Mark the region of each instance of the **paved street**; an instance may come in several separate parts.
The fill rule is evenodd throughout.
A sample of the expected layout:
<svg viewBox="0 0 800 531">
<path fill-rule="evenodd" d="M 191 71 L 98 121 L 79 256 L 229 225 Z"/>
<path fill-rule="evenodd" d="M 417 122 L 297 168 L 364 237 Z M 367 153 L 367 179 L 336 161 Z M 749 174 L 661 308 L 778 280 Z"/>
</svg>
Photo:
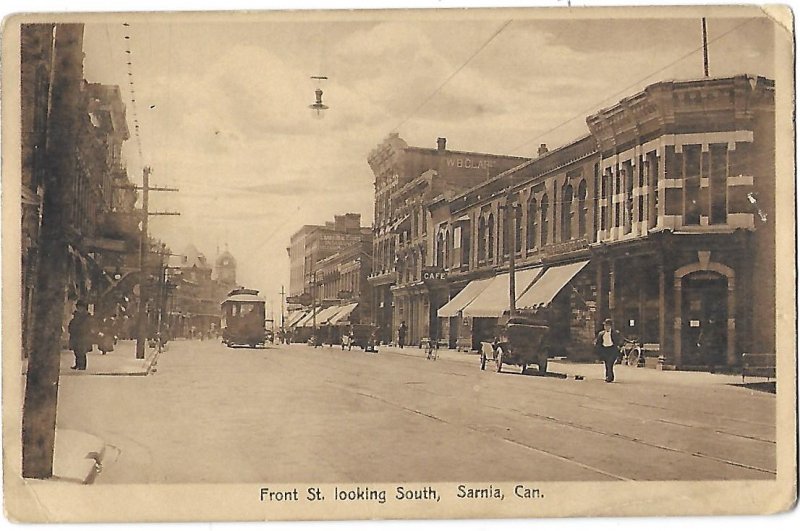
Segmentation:
<svg viewBox="0 0 800 531">
<path fill-rule="evenodd" d="M 634 480 L 771 479 L 775 477 L 775 395 L 727 385 L 723 378 L 620 367 L 616 384 L 602 382 L 602 365 L 552 365 L 552 370 L 584 374 L 585 380 L 520 375 L 513 365 L 501 374 L 477 369 L 476 357 L 448 352 L 437 361 L 427 361 L 416 348 L 397 353 L 387 348 L 378 355 L 327 347 L 315 349 L 303 345 L 275 346 L 264 349 L 229 349 L 215 341 L 174 341 L 159 358 L 156 373 L 146 377 L 84 375 L 61 379 L 58 428 L 78 430 L 100 437 L 113 447 L 114 462 L 107 462 L 96 483 L 167 482 L 341 482 L 573 480 Z"/>
</svg>

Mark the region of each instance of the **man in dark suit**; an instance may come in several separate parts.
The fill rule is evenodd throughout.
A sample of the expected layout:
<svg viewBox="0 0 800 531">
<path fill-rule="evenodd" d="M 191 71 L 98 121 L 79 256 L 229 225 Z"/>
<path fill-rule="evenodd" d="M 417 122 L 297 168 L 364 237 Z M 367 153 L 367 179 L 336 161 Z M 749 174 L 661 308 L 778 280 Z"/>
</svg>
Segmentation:
<svg viewBox="0 0 800 531">
<path fill-rule="evenodd" d="M 78 301 L 75 308 L 74 315 L 68 326 L 69 336 L 69 347 L 74 352 L 75 360 L 75 365 L 70 368 L 74 369 L 81 370 L 86 370 L 87 362 L 87 353 L 93 349 L 92 316 L 88 313 L 88 304 L 82 301 Z"/>
<path fill-rule="evenodd" d="M 605 363 L 605 381 L 609 383 L 614 382 L 614 365 L 619 355 L 619 349 L 623 342 L 623 338 L 618 331 L 613 329 L 613 321 L 605 318 L 603 330 L 598 333 L 595 342 L 595 349 L 599 358 Z"/>
</svg>

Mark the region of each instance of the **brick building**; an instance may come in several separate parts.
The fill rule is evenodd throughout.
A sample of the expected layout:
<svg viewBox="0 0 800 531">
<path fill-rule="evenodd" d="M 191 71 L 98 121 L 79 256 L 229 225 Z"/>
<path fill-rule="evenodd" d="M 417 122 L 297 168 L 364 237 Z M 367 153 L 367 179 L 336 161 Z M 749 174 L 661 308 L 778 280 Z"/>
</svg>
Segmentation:
<svg viewBox="0 0 800 531">
<path fill-rule="evenodd" d="M 431 316 L 435 316 L 435 303 L 431 302 L 433 286 L 426 279 L 425 266 L 429 264 L 432 256 L 430 240 L 430 212 L 426 205 L 438 196 L 450 196 L 471 187 L 523 162 L 528 159 L 517 157 L 447 150 L 445 138 L 439 138 L 435 149 L 412 147 L 396 134 L 392 134 L 370 153 L 368 161 L 375 176 L 375 194 L 373 240 L 373 266 L 370 281 L 373 288 L 373 321 L 380 329 L 381 341 L 392 341 L 396 330 L 404 320 L 408 327 L 408 342 L 415 343 L 429 335 Z"/>
<path fill-rule="evenodd" d="M 438 310 L 440 333 L 453 346 L 473 347 L 492 335 L 497 316 L 508 309 L 508 256 L 512 248 L 517 260 L 517 308 L 545 308 L 555 340 L 552 353 L 580 358 L 591 356 L 591 338 L 603 319 L 611 316 L 626 336 L 636 336 L 660 351 L 665 367 L 696 368 L 737 365 L 741 353 L 754 348 L 767 352 L 775 350 L 775 177 L 774 82 L 762 77 L 741 75 L 728 78 L 658 83 L 586 118 L 590 134 L 501 174 L 449 200 L 437 199 L 426 204 L 432 220 L 429 243 L 435 243 L 433 258 L 425 263 L 446 275 L 450 301 Z M 507 208 L 514 208 L 515 224 L 508 224 Z"/>
<path fill-rule="evenodd" d="M 66 296 L 71 303 L 83 298 L 101 315 L 116 311 L 117 298 L 112 289 L 135 259 L 139 215 L 135 209 L 136 195 L 129 180 L 121 153 L 123 144 L 129 137 L 125 108 L 118 87 L 86 82 L 83 78 L 82 24 L 25 24 L 21 30 L 22 204 L 22 314 L 24 351 L 30 347 L 29 331 L 32 326 L 33 312 L 32 303 L 36 289 L 40 232 L 46 176 L 57 178 L 65 190 L 62 197 L 65 207 L 59 214 L 68 245 L 67 283 Z M 54 107 L 68 99 L 73 102 L 58 111 L 63 123 L 51 124 Z M 51 80 L 58 78 L 63 85 L 57 98 L 52 96 Z M 73 304 L 64 305 L 64 323 L 69 319 Z"/>
</svg>

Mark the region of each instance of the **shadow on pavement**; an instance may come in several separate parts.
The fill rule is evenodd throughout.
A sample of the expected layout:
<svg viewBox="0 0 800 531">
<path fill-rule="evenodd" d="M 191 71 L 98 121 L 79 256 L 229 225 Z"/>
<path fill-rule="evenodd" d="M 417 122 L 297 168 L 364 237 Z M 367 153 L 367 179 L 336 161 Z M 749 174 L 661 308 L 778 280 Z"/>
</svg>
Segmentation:
<svg viewBox="0 0 800 531">
<path fill-rule="evenodd" d="M 770 382 L 757 382 L 734 384 L 728 384 L 735 387 L 742 387 L 748 389 L 769 393 L 776 394 L 776 384 L 775 380 Z"/>
</svg>

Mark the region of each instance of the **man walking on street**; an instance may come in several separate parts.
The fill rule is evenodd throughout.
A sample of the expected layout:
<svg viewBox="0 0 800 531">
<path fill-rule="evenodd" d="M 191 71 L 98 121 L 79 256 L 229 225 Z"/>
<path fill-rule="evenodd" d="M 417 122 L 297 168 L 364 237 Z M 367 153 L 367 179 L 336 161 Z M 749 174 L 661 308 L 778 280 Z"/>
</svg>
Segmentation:
<svg viewBox="0 0 800 531">
<path fill-rule="evenodd" d="M 609 383 L 614 382 L 614 365 L 619 355 L 619 348 L 622 344 L 622 339 L 618 331 L 613 329 L 613 321 L 605 318 L 603 330 L 598 333 L 595 342 L 595 347 L 598 357 L 604 362 L 605 368 L 605 381 Z"/>
<path fill-rule="evenodd" d="M 402 321 L 400 326 L 398 330 L 398 342 L 399 348 L 403 348 L 405 343 L 407 328 L 405 321 Z"/>
<path fill-rule="evenodd" d="M 75 360 L 75 365 L 70 368 L 74 369 L 81 370 L 86 370 L 87 362 L 87 353 L 92 350 L 93 343 L 92 338 L 92 331 L 91 316 L 88 312 L 88 304 L 82 301 L 77 301 L 73 317 L 68 326 L 69 338 L 69 347 L 74 352 Z"/>
</svg>

